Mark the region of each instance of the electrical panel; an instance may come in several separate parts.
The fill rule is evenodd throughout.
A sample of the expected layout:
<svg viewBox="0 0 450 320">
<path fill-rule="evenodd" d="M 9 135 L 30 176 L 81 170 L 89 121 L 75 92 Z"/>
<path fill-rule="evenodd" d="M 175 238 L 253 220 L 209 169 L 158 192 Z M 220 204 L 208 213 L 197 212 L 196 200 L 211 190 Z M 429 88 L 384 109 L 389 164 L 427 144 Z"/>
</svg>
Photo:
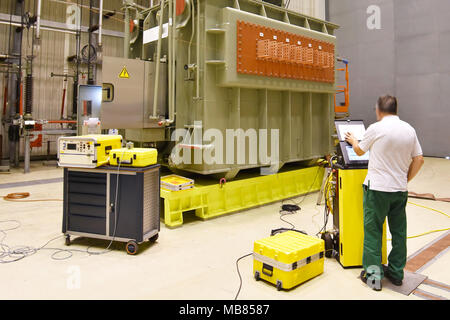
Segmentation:
<svg viewBox="0 0 450 320">
<path fill-rule="evenodd" d="M 237 23 L 237 73 L 244 74 L 302 80 L 330 83 L 334 83 L 335 79 L 335 48 L 334 44 L 299 35 L 292 33 L 239 20 Z"/>
</svg>

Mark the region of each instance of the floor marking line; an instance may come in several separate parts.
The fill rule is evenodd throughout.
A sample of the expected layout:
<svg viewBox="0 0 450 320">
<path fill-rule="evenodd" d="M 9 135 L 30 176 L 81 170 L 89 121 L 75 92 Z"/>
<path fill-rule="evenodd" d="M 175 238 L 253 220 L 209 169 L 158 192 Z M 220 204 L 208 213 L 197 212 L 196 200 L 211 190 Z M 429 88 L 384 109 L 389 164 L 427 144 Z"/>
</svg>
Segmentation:
<svg viewBox="0 0 450 320">
<path fill-rule="evenodd" d="M 449 231 L 445 233 L 432 241 L 423 247 L 418 250 L 414 253 L 408 257 L 407 258 L 408 261 L 412 259 L 423 251 L 430 247 L 431 246 L 435 243 L 439 241 L 443 238 L 450 234 L 450 231 Z"/>
<path fill-rule="evenodd" d="M 430 293 L 421 289 L 416 288 L 413 292 L 414 295 L 420 296 L 425 299 L 430 300 L 448 300 L 447 298 Z"/>
<path fill-rule="evenodd" d="M 426 263 L 415 272 L 420 273 L 433 264 L 441 257 L 445 254 L 446 254 L 450 247 L 447 247 L 447 248 L 440 252 L 434 257 Z"/>
<path fill-rule="evenodd" d="M 36 185 L 49 184 L 54 183 L 63 182 L 63 178 L 59 178 L 53 178 L 49 179 L 33 180 L 27 181 L 15 182 L 0 184 L 0 189 L 14 188 L 19 187 L 23 187 Z"/>
<path fill-rule="evenodd" d="M 427 285 L 450 292 L 450 285 L 433 280 L 432 280 L 428 278 L 421 284 Z"/>
<path fill-rule="evenodd" d="M 405 270 L 412 272 L 418 273 L 418 271 L 423 269 L 428 263 L 439 255 L 443 251 L 447 250 L 450 245 L 450 232 L 446 232 L 445 237 L 442 237 L 437 241 L 431 244 L 432 245 L 427 245 L 425 249 L 421 251 L 412 258 L 408 259 L 405 268 Z"/>
</svg>

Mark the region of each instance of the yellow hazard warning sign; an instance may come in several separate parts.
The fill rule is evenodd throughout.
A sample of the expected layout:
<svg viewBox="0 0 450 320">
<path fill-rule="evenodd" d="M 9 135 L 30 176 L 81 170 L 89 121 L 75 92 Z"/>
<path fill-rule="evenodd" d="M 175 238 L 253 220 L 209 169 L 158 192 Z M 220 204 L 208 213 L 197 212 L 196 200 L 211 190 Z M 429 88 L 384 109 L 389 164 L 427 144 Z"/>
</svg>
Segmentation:
<svg viewBox="0 0 450 320">
<path fill-rule="evenodd" d="M 125 66 L 124 66 L 120 74 L 119 73 L 119 78 L 125 79 L 129 79 L 130 77 L 130 76 Z"/>
</svg>

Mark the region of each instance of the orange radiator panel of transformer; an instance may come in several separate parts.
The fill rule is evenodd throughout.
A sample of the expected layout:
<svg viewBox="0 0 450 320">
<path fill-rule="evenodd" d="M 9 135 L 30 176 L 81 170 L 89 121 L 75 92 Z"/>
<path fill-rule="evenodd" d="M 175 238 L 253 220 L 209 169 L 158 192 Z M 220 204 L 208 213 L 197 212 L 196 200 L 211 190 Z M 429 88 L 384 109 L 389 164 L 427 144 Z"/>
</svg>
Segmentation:
<svg viewBox="0 0 450 320">
<path fill-rule="evenodd" d="M 320 82 L 333 83 L 335 79 L 334 61 L 335 57 L 335 48 L 334 44 L 263 26 L 242 21 L 237 21 L 237 73 L 244 74 Z"/>
</svg>

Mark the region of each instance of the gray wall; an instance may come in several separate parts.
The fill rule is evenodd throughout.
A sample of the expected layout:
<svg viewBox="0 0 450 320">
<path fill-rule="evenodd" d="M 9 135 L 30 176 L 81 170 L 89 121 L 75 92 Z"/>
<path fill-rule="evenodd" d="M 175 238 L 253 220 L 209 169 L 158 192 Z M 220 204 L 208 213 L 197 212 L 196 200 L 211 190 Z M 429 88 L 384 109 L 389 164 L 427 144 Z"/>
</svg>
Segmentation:
<svg viewBox="0 0 450 320">
<path fill-rule="evenodd" d="M 450 90 L 450 0 L 329 0 L 330 20 L 342 26 L 336 33 L 338 40 L 338 54 L 350 59 L 350 110 L 352 119 L 361 118 L 369 124 L 375 121 L 374 106 L 378 96 L 387 93 L 395 95 L 399 98 L 399 116 L 415 127 L 426 156 L 450 156 L 450 101 L 447 97 Z M 381 30 L 368 30 L 366 22 L 369 16 L 366 12 L 369 5 L 378 5 L 381 10 Z"/>
</svg>

